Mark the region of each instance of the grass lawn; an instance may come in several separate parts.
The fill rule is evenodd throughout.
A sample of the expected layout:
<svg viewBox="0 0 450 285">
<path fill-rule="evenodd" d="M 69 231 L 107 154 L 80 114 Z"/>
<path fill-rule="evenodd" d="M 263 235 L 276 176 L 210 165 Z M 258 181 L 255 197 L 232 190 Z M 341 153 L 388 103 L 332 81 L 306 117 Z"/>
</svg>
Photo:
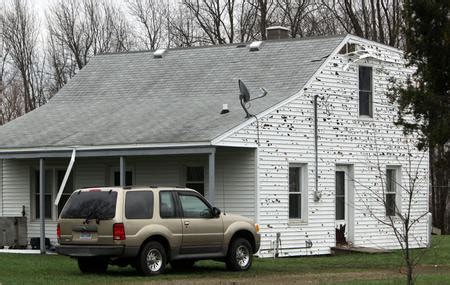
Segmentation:
<svg viewBox="0 0 450 285">
<path fill-rule="evenodd" d="M 122 268 L 114 266 L 110 266 L 106 275 L 84 275 L 79 272 L 76 261 L 67 257 L 52 255 L 43 256 L 35 255 L 9 254 L 0 254 L 0 281 L 1 285 L 12 284 L 145 284 L 159 284 L 163 283 L 176 284 L 285 284 L 289 283 L 302 284 L 403 284 L 403 276 L 400 272 L 402 260 L 399 252 L 383 254 L 356 254 L 336 256 L 323 256 L 292 258 L 268 259 L 255 259 L 252 269 L 242 273 L 228 272 L 222 263 L 209 261 L 198 262 L 191 272 L 174 272 L 169 268 L 165 274 L 155 277 L 141 277 L 130 267 Z M 418 270 L 419 274 L 417 284 L 450 284 L 450 236 L 433 238 L 433 247 L 422 256 Z"/>
</svg>

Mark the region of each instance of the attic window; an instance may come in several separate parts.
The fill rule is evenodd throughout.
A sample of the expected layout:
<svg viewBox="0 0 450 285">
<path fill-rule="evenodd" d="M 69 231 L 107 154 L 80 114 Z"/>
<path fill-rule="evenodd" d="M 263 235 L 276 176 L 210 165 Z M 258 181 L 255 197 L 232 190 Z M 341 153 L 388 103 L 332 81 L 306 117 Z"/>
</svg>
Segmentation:
<svg viewBox="0 0 450 285">
<path fill-rule="evenodd" d="M 357 51 L 356 50 L 356 44 L 354 43 L 346 43 L 339 52 L 339 54 L 347 54 L 353 52 Z"/>
</svg>

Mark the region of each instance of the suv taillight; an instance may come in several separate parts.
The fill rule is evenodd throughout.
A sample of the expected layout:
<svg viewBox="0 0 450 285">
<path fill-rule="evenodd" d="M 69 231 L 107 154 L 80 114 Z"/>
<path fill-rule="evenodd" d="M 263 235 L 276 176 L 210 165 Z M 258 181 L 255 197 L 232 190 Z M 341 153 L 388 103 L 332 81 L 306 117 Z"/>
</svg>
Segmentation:
<svg viewBox="0 0 450 285">
<path fill-rule="evenodd" d="M 113 225 L 113 239 L 116 240 L 125 240 L 126 237 L 125 232 L 124 224 L 122 223 L 117 223 Z"/>
<path fill-rule="evenodd" d="M 57 224 L 56 235 L 57 233 L 57 239 L 59 240 L 61 237 L 61 229 L 60 224 Z"/>
</svg>

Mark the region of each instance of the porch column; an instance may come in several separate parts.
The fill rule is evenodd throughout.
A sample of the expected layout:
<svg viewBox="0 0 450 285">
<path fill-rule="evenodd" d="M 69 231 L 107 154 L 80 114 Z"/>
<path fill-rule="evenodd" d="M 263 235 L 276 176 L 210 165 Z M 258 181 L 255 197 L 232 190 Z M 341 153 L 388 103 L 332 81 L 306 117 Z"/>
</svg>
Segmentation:
<svg viewBox="0 0 450 285">
<path fill-rule="evenodd" d="M 214 205 L 216 201 L 215 200 L 215 150 L 213 150 L 210 154 L 209 152 L 208 172 L 209 176 L 208 185 L 208 199 L 210 203 Z"/>
<path fill-rule="evenodd" d="M 125 158 L 126 157 L 122 156 L 120 158 L 120 186 L 122 187 L 126 186 L 126 165 Z"/>
<path fill-rule="evenodd" d="M 40 216 L 40 251 L 41 255 L 46 253 L 45 242 L 45 171 L 44 158 L 40 158 L 39 163 L 39 190 L 40 196 L 39 194 Z"/>
</svg>

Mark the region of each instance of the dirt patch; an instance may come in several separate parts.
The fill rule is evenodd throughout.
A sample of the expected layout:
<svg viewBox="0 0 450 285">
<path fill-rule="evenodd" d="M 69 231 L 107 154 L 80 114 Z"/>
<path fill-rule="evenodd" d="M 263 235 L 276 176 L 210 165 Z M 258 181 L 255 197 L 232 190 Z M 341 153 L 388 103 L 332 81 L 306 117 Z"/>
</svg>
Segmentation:
<svg viewBox="0 0 450 285">
<path fill-rule="evenodd" d="M 399 278 L 404 277 L 403 270 L 395 269 L 390 269 L 388 270 L 377 270 L 351 271 L 327 273 L 328 272 L 316 273 L 292 274 L 286 273 L 276 274 L 278 273 L 260 275 L 253 277 L 223 279 L 215 278 L 183 279 L 167 281 L 160 280 L 156 281 L 129 283 L 127 284 L 145 284 L 152 285 L 156 284 L 173 285 L 247 285 L 300 284 L 310 285 L 321 284 L 325 284 L 350 281 L 359 280 L 372 280 L 392 278 Z M 431 266 L 420 266 L 416 269 L 418 274 L 427 274 L 450 273 L 450 266 Z"/>
</svg>

